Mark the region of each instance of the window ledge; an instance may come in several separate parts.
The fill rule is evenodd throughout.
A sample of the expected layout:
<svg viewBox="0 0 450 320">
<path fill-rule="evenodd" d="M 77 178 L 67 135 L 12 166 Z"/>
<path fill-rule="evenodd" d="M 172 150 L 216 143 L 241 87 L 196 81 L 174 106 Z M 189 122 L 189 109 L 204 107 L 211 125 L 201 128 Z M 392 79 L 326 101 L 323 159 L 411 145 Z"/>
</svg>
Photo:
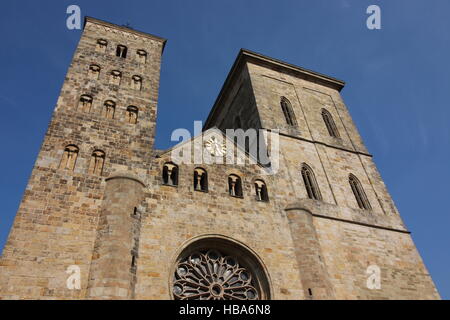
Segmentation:
<svg viewBox="0 0 450 320">
<path fill-rule="evenodd" d="M 163 183 L 160 185 L 169 187 L 173 187 L 177 188 L 179 186 L 177 185 L 172 185 Z"/>
<path fill-rule="evenodd" d="M 208 193 L 208 190 L 198 190 L 194 189 L 194 191 L 204 193 Z"/>
</svg>

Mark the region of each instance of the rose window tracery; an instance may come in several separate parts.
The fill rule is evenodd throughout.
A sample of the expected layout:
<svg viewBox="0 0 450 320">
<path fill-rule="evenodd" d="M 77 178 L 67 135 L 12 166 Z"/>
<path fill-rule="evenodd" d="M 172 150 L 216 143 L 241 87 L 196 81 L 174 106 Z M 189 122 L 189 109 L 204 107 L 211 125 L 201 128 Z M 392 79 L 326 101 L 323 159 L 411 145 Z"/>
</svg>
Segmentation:
<svg viewBox="0 0 450 320">
<path fill-rule="evenodd" d="M 239 264 L 239 261 L 234 257 L 223 254 L 216 250 L 205 250 L 201 251 L 196 251 L 178 262 L 176 267 L 172 289 L 175 299 L 186 300 L 259 300 L 260 296 L 255 286 L 255 282 L 254 276 L 251 271 Z"/>
</svg>

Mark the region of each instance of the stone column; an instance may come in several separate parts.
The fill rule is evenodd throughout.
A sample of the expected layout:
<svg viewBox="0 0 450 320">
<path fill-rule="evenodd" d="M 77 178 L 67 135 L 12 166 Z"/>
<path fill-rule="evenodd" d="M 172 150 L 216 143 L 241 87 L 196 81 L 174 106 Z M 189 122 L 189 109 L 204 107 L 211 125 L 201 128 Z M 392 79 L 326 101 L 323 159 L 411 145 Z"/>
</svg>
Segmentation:
<svg viewBox="0 0 450 320">
<path fill-rule="evenodd" d="M 296 205 L 290 205 L 285 210 L 287 215 L 294 244 L 296 257 L 301 274 L 300 275 L 306 298 L 313 299 L 335 299 L 334 292 L 324 263 L 320 245 L 313 222 L 313 217 L 310 211 L 302 208 Z"/>
<path fill-rule="evenodd" d="M 94 299 L 131 299 L 134 295 L 134 286 L 137 261 L 137 247 L 139 236 L 140 213 L 136 209 L 144 198 L 144 184 L 135 178 L 123 175 L 111 177 L 107 179 L 103 202 L 100 214 L 89 277 L 87 298 Z"/>
</svg>

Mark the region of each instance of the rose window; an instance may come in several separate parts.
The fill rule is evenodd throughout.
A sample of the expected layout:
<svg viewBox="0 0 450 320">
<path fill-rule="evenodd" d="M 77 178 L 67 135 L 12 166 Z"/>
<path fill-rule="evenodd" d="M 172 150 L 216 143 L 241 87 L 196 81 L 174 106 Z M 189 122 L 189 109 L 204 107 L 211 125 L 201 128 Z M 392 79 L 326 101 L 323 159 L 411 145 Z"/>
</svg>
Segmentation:
<svg viewBox="0 0 450 320">
<path fill-rule="evenodd" d="M 254 278 L 251 272 L 241 265 L 239 263 L 236 258 L 221 254 L 219 251 L 213 250 L 207 251 L 198 251 L 179 261 L 176 267 L 173 286 L 172 289 L 175 299 L 206 300 L 255 300 L 260 299 L 258 292 L 255 287 Z"/>
</svg>

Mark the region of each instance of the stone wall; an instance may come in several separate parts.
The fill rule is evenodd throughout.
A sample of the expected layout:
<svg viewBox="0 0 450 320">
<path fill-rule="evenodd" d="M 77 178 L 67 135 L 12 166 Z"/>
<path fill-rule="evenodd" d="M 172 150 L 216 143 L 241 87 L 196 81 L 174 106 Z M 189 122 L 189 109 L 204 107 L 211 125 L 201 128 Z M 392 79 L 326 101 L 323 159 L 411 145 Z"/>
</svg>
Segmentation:
<svg viewBox="0 0 450 320">
<path fill-rule="evenodd" d="M 245 166 L 231 165 L 201 165 L 208 172 L 208 192 L 194 191 L 193 176 L 195 165 L 179 165 L 179 183 L 177 187 L 163 185 L 161 177 L 163 164 L 170 159 L 170 153 L 155 159 L 150 175 L 149 192 L 146 202 L 147 209 L 142 221 L 139 260 L 137 269 L 138 275 L 138 283 L 135 296 L 140 299 L 171 299 L 171 281 L 173 277 L 173 266 L 180 252 L 190 240 L 202 236 L 210 235 L 212 237 L 216 235 L 227 237 L 244 244 L 259 256 L 267 269 L 272 289 L 271 297 L 275 299 L 303 299 L 304 295 L 299 271 L 295 257 L 294 245 L 289 230 L 286 214 L 279 208 L 277 186 L 273 177 L 264 175 L 264 169 L 258 165 Z M 228 193 L 227 179 L 229 174 L 238 174 L 243 180 L 243 198 L 231 197 Z M 269 202 L 256 201 L 254 180 L 259 178 L 266 182 L 269 193 Z"/>
<path fill-rule="evenodd" d="M 48 129 L 17 214 L 0 262 L 0 298 L 38 298 L 42 299 L 63 298 L 84 298 L 86 294 L 88 275 L 96 237 L 98 218 L 103 199 L 105 186 L 104 178 L 118 172 L 125 172 L 142 177 L 147 176 L 153 146 L 159 81 L 160 59 L 164 41 L 155 37 L 93 19 L 88 18 L 81 38 L 66 76 Z M 68 144 L 77 145 L 79 151 L 74 170 L 59 169 L 64 150 Z M 81 270 L 81 290 L 68 290 L 66 284 L 66 271 L 69 265 L 78 265 Z M 92 175 L 88 171 L 93 151 L 100 149 L 106 154 L 102 175 Z M 103 110 L 105 100 L 113 100 L 116 104 L 114 119 L 106 119 Z M 127 123 L 126 110 L 129 105 L 139 107 L 137 124 Z M 88 113 L 79 108 L 79 97 L 88 93 L 94 100 Z M 130 81 L 133 74 L 143 76 L 142 91 L 131 89 Z M 122 74 L 120 85 L 110 84 L 110 74 L 111 70 L 120 70 Z M 127 58 L 117 57 L 114 52 L 118 44 L 126 45 L 128 49 Z M 91 63 L 101 67 L 97 81 L 88 76 Z M 104 53 L 97 52 L 97 39 L 106 39 L 108 44 Z M 139 48 L 147 51 L 147 61 L 143 63 L 137 60 L 136 52 Z"/>
<path fill-rule="evenodd" d="M 172 299 L 175 262 L 197 239 L 219 246 L 222 240 L 242 248 L 260 265 L 254 274 L 267 278 L 266 296 L 275 299 L 435 299 L 439 296 L 414 244 L 338 92 L 344 84 L 340 81 L 246 51 L 241 52 L 204 127 L 280 130 L 279 170 L 271 176 L 260 164 L 178 164 L 178 182 L 176 186 L 165 185 L 162 178 L 164 163 L 172 161 L 170 149 L 160 153 L 153 150 L 161 55 L 165 40 L 144 33 L 89 18 L 67 74 L 51 121 L 0 262 L 0 299 L 53 299 Z M 303 163 L 311 167 L 322 199 L 309 199 L 301 173 Z M 360 209 L 349 183 L 350 173 L 357 177 L 370 205 L 370 210 Z M 67 269 L 71 264 L 81 268 L 81 289 L 69 290 L 66 285 Z M 61 168 L 61 160 L 67 145 L 75 145 L 79 150 L 73 170 Z M 377 265 L 381 272 L 381 288 L 373 291 L 367 287 L 367 267 Z M 194 171 L 199 166 L 208 173 L 208 192 L 194 191 Z M 229 174 L 238 175 L 242 181 L 243 197 L 230 196 L 228 182 Z M 280 105 L 281 96 L 289 100 L 298 125 L 288 126 Z M 331 137 L 320 114 L 324 107 L 333 118 L 340 137 Z M 94 150 L 104 151 L 105 159 L 101 172 L 89 170 Z M 257 201 L 255 183 L 259 178 L 267 185 L 269 201 Z M 114 117 L 105 117 L 104 104 L 108 99 L 115 103 Z M 129 122 L 128 106 L 138 107 L 137 123 Z M 92 106 L 79 107 L 79 97 L 84 94 L 92 98 Z M 132 85 L 132 75 L 142 76 L 142 90 L 136 90 Z M 126 58 L 116 56 L 117 45 L 125 45 L 128 49 Z M 89 66 L 95 64 L 101 68 L 98 77 L 89 72 Z M 122 78 L 111 83 L 112 70 L 119 70 Z M 148 53 L 145 63 L 137 56 L 137 49 Z M 97 45 L 98 38 L 108 41 L 105 49 Z"/>
<path fill-rule="evenodd" d="M 125 175 L 118 175 L 107 179 L 102 206 L 100 210 L 99 221 L 97 228 L 97 236 L 95 241 L 89 275 L 88 293 L 86 297 L 94 299 L 131 299 L 134 295 L 136 264 L 138 258 L 140 230 L 140 213 L 138 208 L 143 200 L 145 185 L 133 177 Z"/>
</svg>

